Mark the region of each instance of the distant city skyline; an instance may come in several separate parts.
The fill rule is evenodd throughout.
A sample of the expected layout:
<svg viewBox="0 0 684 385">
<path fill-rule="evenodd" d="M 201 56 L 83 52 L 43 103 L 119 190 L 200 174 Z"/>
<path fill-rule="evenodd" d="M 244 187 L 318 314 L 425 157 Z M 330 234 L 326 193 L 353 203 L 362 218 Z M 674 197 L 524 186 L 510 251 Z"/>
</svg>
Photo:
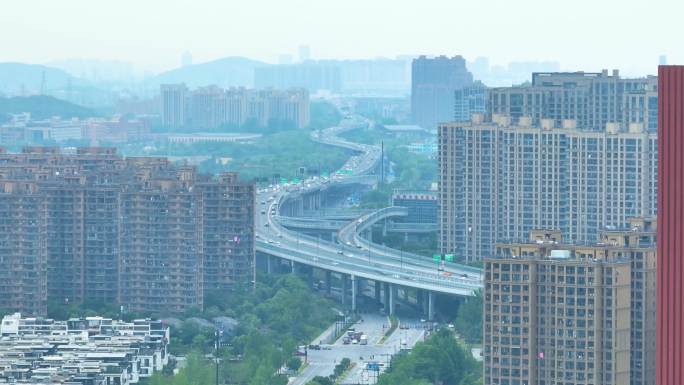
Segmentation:
<svg viewBox="0 0 684 385">
<path fill-rule="evenodd" d="M 549 3 L 539 0 L 518 1 L 490 0 L 464 3 L 442 0 L 397 5 L 395 1 L 377 0 L 371 3 L 359 0 L 321 2 L 308 0 L 204 1 L 171 1 L 152 0 L 144 2 L 123 1 L 97 4 L 84 0 L 57 2 L 42 0 L 9 1 L 0 17 L 0 60 L 41 64 L 76 58 L 123 61 L 133 63 L 137 69 L 154 73 L 179 67 L 181 55 L 189 50 L 195 64 L 229 56 L 243 56 L 274 63 L 283 55 L 298 57 L 299 46 L 309 46 L 312 59 L 352 59 L 414 55 L 462 55 L 470 61 L 480 56 L 487 56 L 494 65 L 517 61 L 559 61 L 563 70 L 597 71 L 603 68 L 620 68 L 625 75 L 655 74 L 661 55 L 665 55 L 669 63 L 684 62 L 684 52 L 676 49 L 684 29 L 677 19 L 684 6 L 673 0 L 657 0 L 632 4 L 579 0 L 553 18 L 537 16 Z"/>
</svg>

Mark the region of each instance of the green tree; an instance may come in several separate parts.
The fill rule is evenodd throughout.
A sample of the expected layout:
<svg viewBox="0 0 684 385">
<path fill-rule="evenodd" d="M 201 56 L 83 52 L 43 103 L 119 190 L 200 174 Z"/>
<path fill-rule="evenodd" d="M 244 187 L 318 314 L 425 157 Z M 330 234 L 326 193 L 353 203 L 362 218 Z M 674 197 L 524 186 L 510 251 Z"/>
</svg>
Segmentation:
<svg viewBox="0 0 684 385">
<path fill-rule="evenodd" d="M 476 343 L 482 343 L 483 323 L 483 303 L 482 292 L 478 291 L 475 296 L 467 299 L 467 302 L 461 304 L 458 308 L 457 316 L 454 322 L 454 327 L 458 332 L 467 342 Z"/>
<path fill-rule="evenodd" d="M 393 360 L 391 369 L 379 377 L 378 385 L 422 385 L 427 383 L 449 385 L 472 385 L 472 381 L 480 378 L 480 366 L 472 357 L 468 350 L 459 345 L 453 333 L 446 329 L 441 329 L 432 335 L 427 341 L 417 344 L 409 354 L 397 357 Z M 469 382 L 461 382 L 467 378 Z"/>
<path fill-rule="evenodd" d="M 286 365 L 290 370 L 294 371 L 298 371 L 302 365 L 302 360 L 297 357 L 293 357 L 289 358 L 286 364 Z"/>
<path fill-rule="evenodd" d="M 316 376 L 310 381 L 305 385 L 334 385 L 334 381 L 328 377 Z"/>
</svg>

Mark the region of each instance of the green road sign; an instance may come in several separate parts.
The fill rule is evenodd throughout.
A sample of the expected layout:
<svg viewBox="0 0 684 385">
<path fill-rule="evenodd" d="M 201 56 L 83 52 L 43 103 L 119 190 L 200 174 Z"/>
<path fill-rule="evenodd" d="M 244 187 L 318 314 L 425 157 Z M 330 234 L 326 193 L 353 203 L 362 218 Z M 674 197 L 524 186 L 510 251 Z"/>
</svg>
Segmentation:
<svg viewBox="0 0 684 385">
<path fill-rule="evenodd" d="M 446 254 L 445 257 L 445 261 L 452 262 L 454 261 L 454 255 L 452 254 Z"/>
<path fill-rule="evenodd" d="M 433 254 L 433 260 L 436 262 L 441 262 L 441 258 L 442 259 L 440 254 Z"/>
<path fill-rule="evenodd" d="M 289 181 L 285 178 L 280 178 L 280 182 L 281 184 L 285 184 Z"/>
</svg>

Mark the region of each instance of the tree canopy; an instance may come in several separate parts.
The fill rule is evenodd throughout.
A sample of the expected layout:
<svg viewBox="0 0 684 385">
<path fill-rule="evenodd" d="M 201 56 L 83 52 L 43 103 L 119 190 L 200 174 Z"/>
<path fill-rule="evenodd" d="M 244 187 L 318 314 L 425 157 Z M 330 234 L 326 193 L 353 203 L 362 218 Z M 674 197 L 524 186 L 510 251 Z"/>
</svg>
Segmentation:
<svg viewBox="0 0 684 385">
<path fill-rule="evenodd" d="M 391 368 L 379 378 L 378 385 L 426 385 L 431 384 L 454 385 L 475 385 L 479 383 L 481 375 L 481 365 L 475 361 L 469 351 L 459 344 L 452 332 L 446 329 L 441 329 L 434 334 L 424 342 L 418 343 L 410 353 L 395 358 L 392 362 Z"/>
</svg>

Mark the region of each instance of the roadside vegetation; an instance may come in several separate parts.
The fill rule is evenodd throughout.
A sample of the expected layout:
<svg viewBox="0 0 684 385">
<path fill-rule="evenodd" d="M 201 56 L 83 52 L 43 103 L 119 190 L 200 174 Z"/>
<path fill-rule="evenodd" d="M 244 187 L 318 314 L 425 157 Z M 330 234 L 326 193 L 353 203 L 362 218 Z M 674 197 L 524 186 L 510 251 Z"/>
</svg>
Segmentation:
<svg viewBox="0 0 684 385">
<path fill-rule="evenodd" d="M 452 332 L 447 329 L 440 329 L 424 342 L 419 342 L 409 353 L 397 356 L 392 360 L 390 368 L 379 377 L 377 385 L 477 385 L 482 384 L 481 365 L 473 359 L 470 351 L 460 344 Z"/>
<path fill-rule="evenodd" d="M 316 376 L 305 385 L 332 385 L 341 383 L 354 365 L 349 358 L 344 358 L 334 367 L 333 374 L 329 376 Z"/>
<path fill-rule="evenodd" d="M 469 344 L 481 344 L 483 336 L 483 295 L 481 290 L 476 293 L 476 296 L 468 298 L 467 302 L 463 303 L 458 306 L 457 315 L 453 323 L 456 331 L 465 342 Z"/>
<path fill-rule="evenodd" d="M 380 340 L 379 342 L 380 344 L 384 344 L 389 337 L 395 332 L 398 326 L 399 322 L 396 316 L 393 315 L 389 317 L 390 321 L 390 326 L 383 336 Z"/>
<path fill-rule="evenodd" d="M 170 317 L 164 314 L 124 314 L 127 319 L 139 317 L 156 317 L 167 320 L 171 327 L 170 352 L 175 356 L 183 356 L 183 367 L 173 376 L 174 362 L 162 372 L 157 373 L 146 382 L 150 385 L 213 385 L 215 381 L 215 367 L 213 362 L 215 329 L 214 324 L 222 322 L 231 326 L 224 329 L 220 353 L 220 383 L 228 383 L 236 385 L 285 385 L 288 379 L 283 375 L 278 375 L 279 369 L 284 366 L 295 369 L 297 359 L 293 359 L 299 345 L 307 344 L 329 326 L 336 318 L 332 303 L 316 294 L 299 278 L 290 274 L 279 276 L 259 276 L 256 291 L 250 286 L 239 287 L 230 292 L 206 294 L 204 311 L 190 311 L 183 315 Z M 118 317 L 118 309 L 91 304 L 81 306 L 50 304 L 49 316 L 63 318 L 100 314 L 111 317 Z"/>
</svg>

